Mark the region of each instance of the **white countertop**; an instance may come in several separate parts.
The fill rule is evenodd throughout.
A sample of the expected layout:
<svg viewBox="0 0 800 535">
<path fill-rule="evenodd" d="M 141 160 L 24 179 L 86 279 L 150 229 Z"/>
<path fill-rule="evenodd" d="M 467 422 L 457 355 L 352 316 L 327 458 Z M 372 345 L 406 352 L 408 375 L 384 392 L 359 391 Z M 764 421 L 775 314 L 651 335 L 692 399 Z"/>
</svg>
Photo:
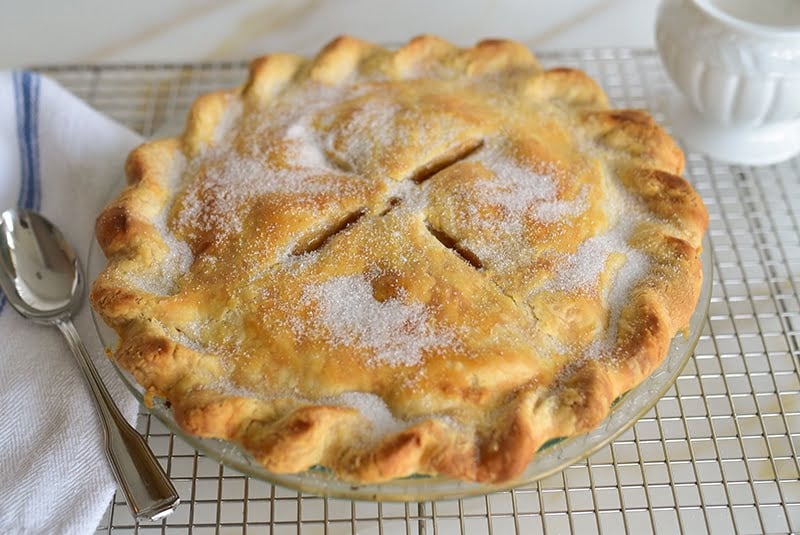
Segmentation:
<svg viewBox="0 0 800 535">
<path fill-rule="evenodd" d="M 72 0 L 68 2 L 54 2 L 46 0 L 13 0 L 4 9 L 0 30 L 0 69 L 26 66 L 71 63 L 156 62 L 245 59 L 271 51 L 313 52 L 332 38 L 344 33 L 379 42 L 402 42 L 419 33 L 434 33 L 464 46 L 484 37 L 506 37 L 520 40 L 534 50 L 614 46 L 654 48 L 653 27 L 658 0 L 326 0 L 232 0 L 228 1 L 144 0 L 137 2 L 109 2 L 105 0 Z"/>
</svg>

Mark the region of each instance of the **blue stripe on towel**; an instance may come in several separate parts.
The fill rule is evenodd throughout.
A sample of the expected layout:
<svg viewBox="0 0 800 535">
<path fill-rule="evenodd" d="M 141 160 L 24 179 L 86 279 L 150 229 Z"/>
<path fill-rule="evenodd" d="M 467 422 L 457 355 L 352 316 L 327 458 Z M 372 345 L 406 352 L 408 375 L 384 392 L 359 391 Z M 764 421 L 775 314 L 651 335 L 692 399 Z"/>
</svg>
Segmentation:
<svg viewBox="0 0 800 535">
<path fill-rule="evenodd" d="M 41 197 L 38 128 L 40 79 L 38 75 L 24 71 L 15 73 L 15 94 L 17 101 L 17 128 L 22 172 L 18 202 L 20 208 L 39 210 L 41 205 Z"/>
<path fill-rule="evenodd" d="M 25 71 L 14 71 L 12 75 L 14 90 L 16 122 L 20 164 L 20 187 L 17 204 L 19 208 L 39 210 L 41 206 L 41 183 L 39 157 L 39 135 L 38 126 L 39 108 L 40 78 L 37 74 Z M 0 294 L 0 313 L 3 309 L 5 304 L 5 297 Z"/>
</svg>

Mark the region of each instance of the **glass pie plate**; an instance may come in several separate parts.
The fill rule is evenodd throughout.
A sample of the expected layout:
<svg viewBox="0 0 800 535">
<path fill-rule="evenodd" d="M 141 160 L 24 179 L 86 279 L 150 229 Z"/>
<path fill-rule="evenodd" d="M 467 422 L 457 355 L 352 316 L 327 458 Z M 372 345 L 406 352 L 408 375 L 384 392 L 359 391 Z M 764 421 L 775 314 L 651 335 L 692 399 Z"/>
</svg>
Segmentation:
<svg viewBox="0 0 800 535">
<path fill-rule="evenodd" d="M 234 443 L 222 440 L 202 438 L 188 434 L 177 425 L 170 409 L 162 399 L 155 398 L 149 411 L 177 436 L 205 455 L 248 476 L 309 494 L 359 500 L 382 501 L 419 501 L 458 498 L 486 494 L 518 486 L 547 477 L 592 454 L 620 435 L 653 407 L 674 382 L 693 352 L 702 330 L 707 314 L 712 289 L 712 264 L 709 239 L 704 237 L 702 254 L 703 280 L 700 296 L 686 333 L 678 333 L 672 341 L 668 354 L 659 368 L 642 383 L 616 400 L 609 415 L 598 427 L 586 434 L 563 439 L 554 439 L 545 444 L 518 478 L 498 485 L 462 481 L 440 476 L 413 476 L 378 484 L 357 484 L 339 479 L 327 469 L 315 467 L 299 474 L 283 474 L 270 472 L 254 460 L 246 451 Z M 92 309 L 92 314 L 97 333 L 104 347 L 112 350 L 117 347 L 118 337 Z M 96 241 L 92 240 L 88 261 L 89 280 L 94 280 L 105 266 L 105 258 Z M 123 380 L 139 401 L 143 403 L 143 390 L 129 373 L 111 360 Z"/>
</svg>

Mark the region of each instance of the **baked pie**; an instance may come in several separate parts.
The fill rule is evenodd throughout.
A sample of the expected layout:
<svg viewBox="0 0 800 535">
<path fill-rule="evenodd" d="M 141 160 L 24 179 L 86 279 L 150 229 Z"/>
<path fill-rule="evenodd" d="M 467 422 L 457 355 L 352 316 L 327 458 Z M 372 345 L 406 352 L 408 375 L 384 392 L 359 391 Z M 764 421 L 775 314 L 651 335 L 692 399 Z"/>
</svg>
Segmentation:
<svg viewBox="0 0 800 535">
<path fill-rule="evenodd" d="M 463 50 L 433 36 L 421 36 L 394 51 L 349 37 L 337 38 L 311 60 L 283 53 L 257 58 L 243 87 L 204 95 L 194 102 L 182 137 L 148 142 L 134 150 L 127 163 L 128 187 L 97 217 L 97 237 L 109 261 L 90 292 L 93 306 L 120 337 L 113 357 L 148 391 L 169 401 L 178 424 L 191 434 L 236 441 L 270 471 L 291 474 L 319 464 L 352 482 L 377 482 L 415 474 L 441 474 L 467 480 L 503 483 L 517 477 L 547 440 L 584 433 L 605 419 L 615 398 L 637 385 L 663 361 L 672 337 L 686 327 L 698 299 L 702 275 L 699 254 L 708 216 L 698 195 L 682 177 L 683 155 L 671 138 L 643 111 L 610 109 L 603 91 L 583 72 L 567 68 L 543 69 L 523 45 L 507 40 L 486 40 Z"/>
</svg>

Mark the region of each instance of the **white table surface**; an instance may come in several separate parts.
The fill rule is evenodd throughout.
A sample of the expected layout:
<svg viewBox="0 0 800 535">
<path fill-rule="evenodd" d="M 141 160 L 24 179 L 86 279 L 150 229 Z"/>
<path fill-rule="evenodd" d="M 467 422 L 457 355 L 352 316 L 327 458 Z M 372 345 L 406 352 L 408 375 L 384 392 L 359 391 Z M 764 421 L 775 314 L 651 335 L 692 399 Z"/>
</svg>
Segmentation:
<svg viewBox="0 0 800 535">
<path fill-rule="evenodd" d="M 71 63 L 156 62 L 243 59 L 271 51 L 313 52 L 332 38 L 344 33 L 379 42 L 401 42 L 419 33 L 435 33 L 459 44 L 470 44 L 483 37 L 508 37 L 522 41 L 534 50 L 616 46 L 653 48 L 654 42 L 653 27 L 658 0 L 261 0 L 200 1 L 178 0 L 141 0 L 137 2 L 118 2 L 103 0 L 4 0 L 0 29 L 0 69 L 39 65 Z"/>
</svg>

